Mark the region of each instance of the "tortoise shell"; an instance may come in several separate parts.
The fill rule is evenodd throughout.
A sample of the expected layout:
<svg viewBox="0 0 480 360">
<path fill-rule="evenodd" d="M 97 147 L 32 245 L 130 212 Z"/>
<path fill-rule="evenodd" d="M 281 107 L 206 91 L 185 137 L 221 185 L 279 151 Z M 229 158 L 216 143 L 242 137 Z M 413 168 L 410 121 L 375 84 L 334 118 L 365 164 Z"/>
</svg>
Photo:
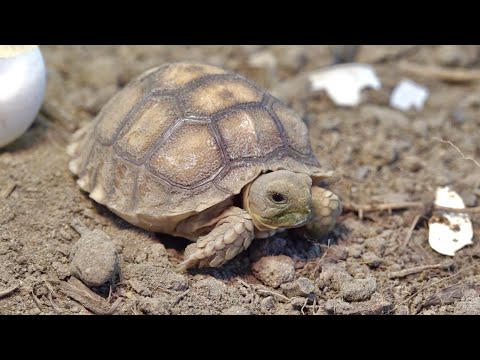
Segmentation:
<svg viewBox="0 0 480 360">
<path fill-rule="evenodd" d="M 69 165 L 71 171 L 78 176 L 77 184 L 96 201 L 105 205 L 127 221 L 149 230 L 167 232 L 179 221 L 229 199 L 241 192 L 242 188 L 264 172 L 284 169 L 307 174 L 315 178 L 326 177 L 311 149 L 307 128 L 302 119 L 284 104 L 242 76 L 209 65 L 188 63 L 171 63 L 147 71 L 132 81 L 106 104 L 94 121 L 77 131 L 68 151 L 72 158 Z"/>
</svg>

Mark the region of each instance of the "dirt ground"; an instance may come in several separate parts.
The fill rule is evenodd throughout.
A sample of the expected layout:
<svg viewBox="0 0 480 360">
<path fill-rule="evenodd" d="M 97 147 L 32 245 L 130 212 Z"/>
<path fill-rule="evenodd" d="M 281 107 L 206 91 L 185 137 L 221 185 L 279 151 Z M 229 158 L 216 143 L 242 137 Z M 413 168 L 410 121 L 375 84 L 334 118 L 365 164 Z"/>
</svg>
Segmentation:
<svg viewBox="0 0 480 360">
<path fill-rule="evenodd" d="M 373 65 L 382 82 L 382 90 L 364 90 L 362 104 L 353 108 L 339 108 L 323 93 L 312 93 L 305 85 L 305 77 L 309 72 L 332 64 L 327 46 L 41 46 L 49 73 L 45 105 L 33 125 L 19 140 L 0 150 L 0 314 L 390 314 L 480 314 L 480 224 L 473 214 L 474 243 L 457 252 L 452 258 L 438 254 L 428 244 L 428 211 L 416 207 L 395 210 L 364 212 L 362 217 L 351 207 L 383 203 L 432 202 L 437 186 L 449 185 L 462 196 L 467 206 L 476 207 L 480 196 L 480 168 L 440 139 L 452 141 L 465 155 L 480 160 L 480 81 L 468 77 L 480 68 L 480 46 L 363 46 L 356 60 Z M 187 241 L 141 230 L 127 223 L 81 192 L 68 168 L 68 158 L 65 149 L 73 132 L 94 118 L 105 102 L 131 79 L 151 67 L 168 61 L 193 60 L 222 66 L 246 75 L 279 96 L 303 115 L 309 126 L 312 144 L 318 158 L 329 163 L 340 175 L 340 180 L 331 186 L 347 206 L 331 236 L 317 244 L 297 234 L 287 234 L 264 240 L 256 240 L 248 250 L 223 267 L 181 274 L 174 271 L 181 260 Z M 88 288 L 71 275 L 70 267 L 72 246 L 81 237 L 70 225 L 80 221 L 90 229 L 102 230 L 112 238 L 119 259 L 120 273 L 111 286 Z M 396 84 L 406 77 L 429 88 L 430 96 L 423 110 L 404 113 L 389 107 L 389 97 Z M 441 67 L 447 74 L 413 71 L 411 64 Z M 397 272 L 405 269 L 438 264 L 406 276 Z M 467 72 L 466 78 L 447 79 L 452 71 Z M 418 215 L 419 219 L 413 231 L 408 230 Z"/>
</svg>

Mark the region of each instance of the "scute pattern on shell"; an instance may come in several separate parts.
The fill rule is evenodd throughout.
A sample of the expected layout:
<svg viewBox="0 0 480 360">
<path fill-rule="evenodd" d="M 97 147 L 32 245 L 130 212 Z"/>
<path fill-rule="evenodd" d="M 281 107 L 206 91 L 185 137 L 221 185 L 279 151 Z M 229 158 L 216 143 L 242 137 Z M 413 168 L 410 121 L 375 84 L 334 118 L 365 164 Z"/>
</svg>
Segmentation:
<svg viewBox="0 0 480 360">
<path fill-rule="evenodd" d="M 262 172 L 286 169 L 320 177 L 324 174 L 311 149 L 306 124 L 283 103 L 243 77 L 213 66 L 187 63 L 173 63 L 149 70 L 131 82 L 107 103 L 94 121 L 78 131 L 68 151 L 72 157 L 69 169 L 79 177 L 77 183 L 96 201 L 107 206 L 127 221 L 150 230 L 170 232 L 162 223 L 167 219 L 173 223 L 221 202 L 236 194 Z"/>
</svg>

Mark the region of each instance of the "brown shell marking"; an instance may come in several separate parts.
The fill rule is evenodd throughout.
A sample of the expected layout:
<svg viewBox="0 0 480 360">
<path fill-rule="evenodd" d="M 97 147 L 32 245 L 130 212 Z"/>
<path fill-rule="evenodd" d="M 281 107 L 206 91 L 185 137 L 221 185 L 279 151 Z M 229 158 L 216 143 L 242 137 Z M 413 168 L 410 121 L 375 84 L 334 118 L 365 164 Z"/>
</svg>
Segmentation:
<svg viewBox="0 0 480 360">
<path fill-rule="evenodd" d="M 269 170 L 288 169 L 321 177 L 322 171 L 311 149 L 306 124 L 285 105 L 242 77 L 209 65 L 178 63 L 165 65 L 148 71 L 134 80 L 108 102 L 94 121 L 77 132 L 69 149 L 71 155 L 70 170 L 79 176 L 78 184 L 98 202 L 106 205 L 122 217 L 135 224 L 150 229 L 167 232 L 159 223 L 168 218 L 178 221 L 239 193 L 243 187 L 261 173 Z"/>
</svg>

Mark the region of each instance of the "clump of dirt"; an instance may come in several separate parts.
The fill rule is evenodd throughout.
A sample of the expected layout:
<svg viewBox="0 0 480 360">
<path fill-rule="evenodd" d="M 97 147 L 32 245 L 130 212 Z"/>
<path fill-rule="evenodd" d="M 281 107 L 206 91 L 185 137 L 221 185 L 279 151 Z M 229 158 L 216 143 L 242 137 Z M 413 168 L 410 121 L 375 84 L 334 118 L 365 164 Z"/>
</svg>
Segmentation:
<svg viewBox="0 0 480 360">
<path fill-rule="evenodd" d="M 466 79 L 465 72 L 479 70 L 479 46 L 362 46 L 357 60 L 372 64 L 382 81 L 381 91 L 364 91 L 362 104 L 354 108 L 337 108 L 324 93 L 311 93 L 306 85 L 307 72 L 332 64 L 328 46 L 41 46 L 48 70 L 47 94 L 42 111 L 32 126 L 19 140 L 0 151 L 0 314 L 360 314 L 478 314 L 480 287 L 478 214 L 473 214 L 475 237 L 473 244 L 457 252 L 451 263 L 444 265 L 445 257 L 434 252 L 428 245 L 428 211 L 420 206 L 378 211 L 358 211 L 358 206 L 388 203 L 431 202 L 437 186 L 449 185 L 462 196 L 467 206 L 477 206 L 480 193 L 480 168 L 442 140 L 452 141 L 467 156 L 480 160 L 480 144 L 477 137 L 480 124 L 480 81 Z M 193 60 L 223 66 L 251 78 L 280 96 L 305 117 L 316 156 L 339 172 L 341 179 L 330 187 L 343 199 L 345 210 L 331 235 L 319 243 L 309 241 L 296 232 L 253 242 L 251 248 L 222 267 L 179 274 L 174 270 L 181 261 L 187 241 L 145 231 L 127 223 L 81 192 L 68 168 L 68 157 L 65 150 L 73 132 L 94 118 L 108 99 L 134 77 L 149 68 L 168 61 Z M 89 289 L 71 273 L 71 252 L 80 235 L 70 226 L 79 222 L 110 237 L 109 254 L 117 254 L 118 272 L 112 280 Z M 404 113 L 389 107 L 389 95 L 398 82 L 407 77 L 427 87 L 431 93 L 423 110 Z M 433 70 L 418 74 L 412 64 Z M 456 71 L 454 81 L 448 81 L 449 71 Z"/>
</svg>

